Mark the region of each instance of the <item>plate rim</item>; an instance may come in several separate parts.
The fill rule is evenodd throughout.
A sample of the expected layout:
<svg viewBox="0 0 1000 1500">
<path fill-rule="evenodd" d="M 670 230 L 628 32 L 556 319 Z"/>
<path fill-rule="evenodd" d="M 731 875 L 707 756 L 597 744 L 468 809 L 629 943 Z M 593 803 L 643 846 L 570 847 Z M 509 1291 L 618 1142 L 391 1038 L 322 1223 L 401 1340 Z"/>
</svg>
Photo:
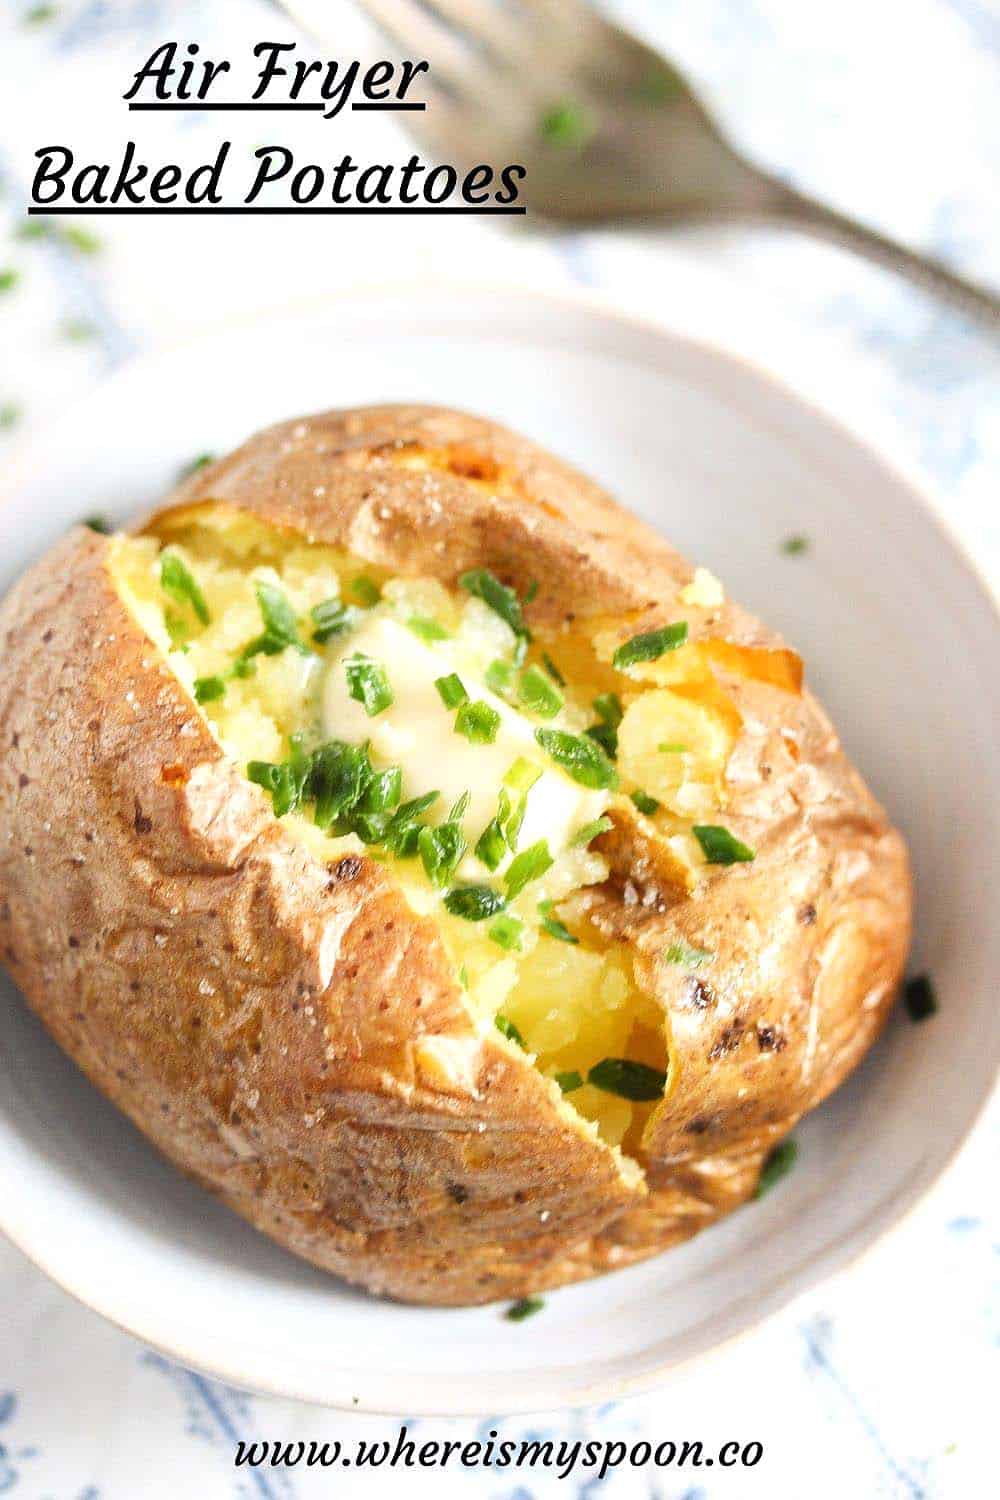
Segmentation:
<svg viewBox="0 0 1000 1500">
<path fill-rule="evenodd" d="M 118 385 L 133 378 L 137 368 L 155 367 L 157 362 L 257 327 L 278 326 L 312 311 L 336 315 L 340 308 L 379 297 L 434 295 L 474 301 L 499 296 L 588 315 L 627 333 L 650 336 L 768 391 L 788 409 L 801 413 L 817 430 L 881 472 L 932 527 L 990 611 L 1000 634 L 1000 581 L 984 569 L 943 507 L 937 506 L 926 476 L 816 401 L 798 392 L 761 362 L 717 340 L 674 327 L 658 312 L 640 313 L 617 304 L 612 297 L 592 289 L 527 287 L 512 281 L 420 276 L 359 281 L 316 297 L 295 299 L 264 311 L 225 318 L 194 335 L 162 340 L 132 357 L 17 442 L 0 491 L 0 506 L 12 499 L 22 478 L 44 463 L 44 451 L 62 424 L 80 419 L 92 404 L 105 403 Z M 0 1233 L 63 1292 L 148 1348 L 239 1389 L 351 1413 L 431 1417 L 501 1415 L 563 1409 L 624 1398 L 663 1386 L 699 1362 L 709 1360 L 755 1333 L 791 1305 L 841 1277 L 903 1229 L 937 1189 L 981 1127 L 987 1111 L 1000 1096 L 999 1075 L 977 1102 L 964 1132 L 929 1176 L 924 1168 L 895 1203 L 881 1213 L 883 1221 L 863 1244 L 852 1243 L 862 1232 L 856 1229 L 804 1263 L 814 1268 L 810 1284 L 797 1290 L 787 1284 L 802 1274 L 802 1264 L 793 1267 L 765 1294 L 760 1315 L 705 1347 L 635 1375 L 624 1374 L 574 1384 L 571 1372 L 546 1400 L 520 1398 L 513 1388 L 501 1405 L 464 1397 L 459 1380 L 449 1399 L 429 1399 L 425 1381 L 417 1386 L 412 1373 L 393 1376 L 397 1393 L 368 1398 L 341 1390 L 323 1393 L 238 1369 L 221 1356 L 206 1362 L 202 1354 L 155 1337 L 113 1311 L 52 1268 L 42 1246 L 12 1229 L 1 1206 Z"/>
</svg>

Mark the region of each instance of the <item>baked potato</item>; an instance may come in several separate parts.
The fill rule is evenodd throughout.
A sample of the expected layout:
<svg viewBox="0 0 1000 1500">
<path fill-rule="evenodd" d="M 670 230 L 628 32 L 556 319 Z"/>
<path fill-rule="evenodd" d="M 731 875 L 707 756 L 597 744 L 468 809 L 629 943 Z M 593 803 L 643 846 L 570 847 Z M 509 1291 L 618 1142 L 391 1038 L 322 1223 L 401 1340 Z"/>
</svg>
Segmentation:
<svg viewBox="0 0 1000 1500">
<path fill-rule="evenodd" d="M 13 589 L 0 610 L 0 944 L 13 977 L 60 1045 L 166 1156 L 283 1246 L 341 1277 L 405 1301 L 459 1305 L 519 1296 L 627 1265 L 686 1238 L 750 1198 L 774 1147 L 859 1061 L 883 1025 L 906 960 L 912 901 L 905 845 L 846 758 L 793 650 L 582 474 L 492 422 L 445 409 L 387 406 L 329 413 L 274 427 L 187 478 L 156 513 L 126 534 L 74 528 Z"/>
</svg>

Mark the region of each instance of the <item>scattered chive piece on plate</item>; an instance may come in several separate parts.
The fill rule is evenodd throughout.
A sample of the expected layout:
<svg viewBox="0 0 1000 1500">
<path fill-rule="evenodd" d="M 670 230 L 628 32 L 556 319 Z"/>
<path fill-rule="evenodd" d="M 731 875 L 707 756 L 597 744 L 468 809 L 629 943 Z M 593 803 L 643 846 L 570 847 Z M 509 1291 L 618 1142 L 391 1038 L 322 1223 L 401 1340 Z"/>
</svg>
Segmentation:
<svg viewBox="0 0 1000 1500">
<path fill-rule="evenodd" d="M 755 851 L 741 841 L 726 828 L 718 825 L 694 825 L 691 831 L 701 847 L 708 864 L 729 865 L 741 862 L 752 862 L 755 858 Z"/>
<path fill-rule="evenodd" d="M 20 278 L 20 273 L 16 270 L 11 268 L 0 269 L 0 294 L 4 294 L 12 291 L 17 284 Z"/>
<path fill-rule="evenodd" d="M 542 1310 L 545 1304 L 543 1298 L 536 1296 L 529 1296 L 520 1299 L 509 1307 L 504 1315 L 508 1321 L 521 1322 Z"/>
<path fill-rule="evenodd" d="M 787 1175 L 795 1163 L 798 1153 L 798 1147 L 795 1139 L 787 1138 L 774 1147 L 766 1159 L 761 1171 L 754 1194 L 755 1199 L 761 1198 L 782 1178 Z"/>
<path fill-rule="evenodd" d="M 563 100 L 546 109 L 540 118 L 538 128 L 541 139 L 548 144 L 559 147 L 582 147 L 592 138 L 596 127 L 590 115 L 582 106 L 571 100 Z"/>
<path fill-rule="evenodd" d="M 112 523 L 105 517 L 98 514 L 86 517 L 81 523 L 89 529 L 101 535 L 110 535 L 113 530 Z"/>
<path fill-rule="evenodd" d="M 780 551 L 787 556 L 796 556 L 801 555 L 808 551 L 810 545 L 809 540 L 806 536 L 799 534 L 794 534 L 787 537 L 782 541 Z"/>
<path fill-rule="evenodd" d="M 613 654 L 612 663 L 616 669 L 622 670 L 636 664 L 656 660 L 668 652 L 677 649 L 686 642 L 688 635 L 688 622 L 680 621 L 635 636 L 618 647 Z"/>
<path fill-rule="evenodd" d="M 939 1008 L 934 988 L 929 976 L 924 973 L 907 980 L 904 989 L 904 1002 L 910 1018 L 915 1022 L 920 1022 L 935 1014 Z"/>
</svg>

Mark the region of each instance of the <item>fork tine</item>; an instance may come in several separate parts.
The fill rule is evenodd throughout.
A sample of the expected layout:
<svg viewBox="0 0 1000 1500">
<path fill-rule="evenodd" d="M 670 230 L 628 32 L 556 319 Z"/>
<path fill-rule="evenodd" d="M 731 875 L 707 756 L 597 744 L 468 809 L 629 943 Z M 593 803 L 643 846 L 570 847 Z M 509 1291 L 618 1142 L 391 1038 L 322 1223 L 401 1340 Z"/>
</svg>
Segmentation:
<svg viewBox="0 0 1000 1500">
<path fill-rule="evenodd" d="M 426 59 L 430 66 L 431 79 L 443 84 L 450 94 L 491 107 L 502 107 L 504 90 L 502 81 L 494 69 L 485 64 L 483 56 L 460 41 L 456 35 L 414 0 L 361 0 L 364 8 L 389 39 L 416 58 Z"/>
</svg>

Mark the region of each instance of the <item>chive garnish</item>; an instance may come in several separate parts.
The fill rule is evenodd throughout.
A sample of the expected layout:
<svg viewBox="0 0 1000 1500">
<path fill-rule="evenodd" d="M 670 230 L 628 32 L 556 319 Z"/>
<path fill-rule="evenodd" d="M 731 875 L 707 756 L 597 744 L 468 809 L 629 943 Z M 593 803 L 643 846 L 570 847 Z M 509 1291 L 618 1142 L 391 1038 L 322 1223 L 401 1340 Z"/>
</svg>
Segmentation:
<svg viewBox="0 0 1000 1500">
<path fill-rule="evenodd" d="M 454 726 L 455 732 L 462 735 L 472 744 L 490 744 L 495 741 L 501 721 L 499 713 L 490 705 L 481 699 L 476 701 L 464 703 L 459 707 Z"/>
<path fill-rule="evenodd" d="M 450 710 L 467 701 L 468 695 L 460 677 L 455 672 L 436 678 L 434 684 L 443 703 Z"/>
<path fill-rule="evenodd" d="M 673 941 L 664 951 L 662 957 L 665 963 L 682 966 L 686 968 L 696 968 L 715 957 L 712 951 L 691 946 L 682 939 Z"/>
<path fill-rule="evenodd" d="M 562 696 L 539 667 L 532 664 L 521 673 L 519 688 L 519 693 L 522 704 L 530 711 L 546 719 L 553 718 L 563 708 L 564 700 Z"/>
<path fill-rule="evenodd" d="M 172 552 L 164 552 L 161 557 L 160 568 L 160 583 L 164 591 L 179 604 L 191 606 L 200 622 L 204 625 L 210 624 L 210 613 L 203 593 L 198 583 L 179 555 Z"/>
<path fill-rule="evenodd" d="M 506 904 L 504 897 L 492 887 L 485 885 L 471 885 L 452 888 L 444 898 L 445 908 L 453 915 L 469 921 L 478 922 L 498 914 Z"/>
<path fill-rule="evenodd" d="M 5 268 L 0 271 L 0 294 L 8 293 L 16 286 L 20 278 L 19 272 L 12 268 Z"/>
<path fill-rule="evenodd" d="M 578 847 L 587 845 L 595 838 L 601 834 L 610 830 L 613 826 L 612 820 L 604 814 L 599 817 L 585 824 L 575 833 L 570 842 L 570 847 Z"/>
<path fill-rule="evenodd" d="M 374 717 L 394 703 L 394 696 L 384 667 L 375 660 L 357 652 L 344 663 L 350 698 L 363 704 L 367 716 Z"/>
<path fill-rule="evenodd" d="M 353 596 L 359 604 L 366 608 L 371 608 L 381 600 L 381 589 L 372 579 L 365 575 L 360 575 L 352 580 L 348 586 Z"/>
<path fill-rule="evenodd" d="M 583 1086 L 584 1080 L 581 1074 L 575 1070 L 559 1072 L 554 1075 L 554 1080 L 564 1094 L 572 1092 Z"/>
<path fill-rule="evenodd" d="M 662 742 L 657 745 L 658 752 L 672 754 L 682 754 L 687 753 L 689 748 L 686 744 L 679 742 Z"/>
<path fill-rule="evenodd" d="M 660 809 L 661 803 L 641 789 L 637 789 L 628 794 L 639 812 L 647 816 L 652 816 Z"/>
<path fill-rule="evenodd" d="M 708 863 L 712 864 L 729 865 L 740 862 L 752 862 L 755 857 L 755 851 L 741 841 L 727 829 L 718 825 L 694 825 L 691 831 L 701 847 Z"/>
<path fill-rule="evenodd" d="M 182 467 L 177 478 L 182 481 L 215 461 L 215 454 L 207 452 L 198 455 Z"/>
<path fill-rule="evenodd" d="M 512 694 L 515 690 L 517 678 L 516 670 L 513 664 L 501 658 L 496 658 L 488 667 L 485 674 L 485 683 L 497 696 L 506 697 Z"/>
<path fill-rule="evenodd" d="M 542 839 L 515 856 L 507 870 L 504 878 L 508 899 L 514 900 L 527 884 L 541 877 L 554 863 L 546 840 Z"/>
<path fill-rule="evenodd" d="M 532 1316 L 544 1308 L 544 1299 L 537 1296 L 528 1296 L 520 1299 L 509 1307 L 504 1315 L 507 1321 L 520 1322 Z"/>
<path fill-rule="evenodd" d="M 518 1027 L 508 1018 L 499 1013 L 495 1017 L 495 1026 L 500 1033 L 520 1047 L 526 1049 L 525 1041 Z"/>
<path fill-rule="evenodd" d="M 616 669 L 623 670 L 636 664 L 654 660 L 684 644 L 688 636 L 688 624 L 682 620 L 636 636 L 617 647 L 611 662 Z"/>
<path fill-rule="evenodd" d="M 550 936 L 560 941 L 573 945 L 578 945 L 579 939 L 570 932 L 563 922 L 551 915 L 553 904 L 552 900 L 544 900 L 538 904 L 538 911 L 542 918 L 541 927 Z"/>
<path fill-rule="evenodd" d="M 426 642 L 434 642 L 449 639 L 449 633 L 438 621 L 431 617 L 420 615 L 412 615 L 406 621 L 407 626 L 413 633 Z"/>
<path fill-rule="evenodd" d="M 546 670 L 556 683 L 561 687 L 565 687 L 566 680 L 562 673 L 549 655 L 550 654 L 542 652 L 542 661 Z"/>
<path fill-rule="evenodd" d="M 288 647 L 293 647 L 301 653 L 307 654 L 307 650 L 299 635 L 295 612 L 284 593 L 278 586 L 266 580 L 256 580 L 255 592 L 264 627 L 263 632 L 245 645 L 240 652 L 240 658 L 245 661 L 258 654 L 271 656 L 280 654 Z"/>
<path fill-rule="evenodd" d="M 645 1102 L 662 1098 L 666 1083 L 666 1074 L 643 1063 L 627 1059 L 610 1057 L 604 1059 L 589 1070 L 586 1081 L 604 1091 L 635 1102 Z"/>
<path fill-rule="evenodd" d="M 809 539 L 803 534 L 794 534 L 785 538 L 781 544 L 781 552 L 788 556 L 795 556 L 804 554 L 809 548 Z"/>
<path fill-rule="evenodd" d="M 335 596 L 311 608 L 310 614 L 314 627 L 312 639 L 319 644 L 324 644 L 333 637 L 342 633 L 353 626 L 357 619 L 357 610 L 342 603 L 339 597 Z"/>
<path fill-rule="evenodd" d="M 522 939 L 525 928 L 523 923 L 517 918 L 509 914 L 502 914 L 493 922 L 488 931 L 489 938 L 500 947 L 506 951 L 520 952 L 522 947 Z"/>
<path fill-rule="evenodd" d="M 221 676 L 213 675 L 196 678 L 194 682 L 194 695 L 197 703 L 201 704 L 216 700 L 222 697 L 225 692 L 225 681 Z"/>
<path fill-rule="evenodd" d="M 600 745 L 586 736 L 576 736 L 566 731 L 542 727 L 535 730 L 535 739 L 552 758 L 573 780 L 591 789 L 615 788 L 618 781 L 617 772 Z"/>
<path fill-rule="evenodd" d="M 425 871 L 432 884 L 440 888 L 447 886 L 468 847 L 459 821 L 450 819 L 436 827 L 424 827 L 420 829 L 417 845 Z"/>
<path fill-rule="evenodd" d="M 474 569 L 463 573 L 459 580 L 461 587 L 474 596 L 479 598 L 501 618 L 506 622 L 516 636 L 526 641 L 532 638 L 524 620 L 520 603 L 514 590 L 501 583 L 492 572 L 486 569 Z"/>
<path fill-rule="evenodd" d="M 96 513 L 83 519 L 82 524 L 91 530 L 99 534 L 108 535 L 113 532 L 113 524 L 105 517 Z"/>
</svg>

